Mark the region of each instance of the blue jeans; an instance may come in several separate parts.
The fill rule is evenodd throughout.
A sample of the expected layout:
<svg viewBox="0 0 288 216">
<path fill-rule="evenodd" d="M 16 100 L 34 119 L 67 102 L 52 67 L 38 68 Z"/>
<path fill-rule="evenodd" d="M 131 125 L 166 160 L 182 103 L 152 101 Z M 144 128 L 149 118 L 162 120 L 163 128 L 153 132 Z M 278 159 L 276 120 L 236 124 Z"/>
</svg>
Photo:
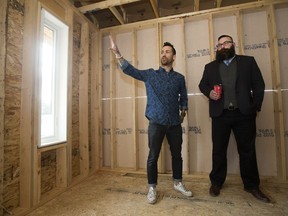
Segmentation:
<svg viewBox="0 0 288 216">
<path fill-rule="evenodd" d="M 148 128 L 148 137 L 149 153 L 147 161 L 147 170 L 148 184 L 151 186 L 156 186 L 158 177 L 158 168 L 157 164 L 161 148 L 165 135 L 166 135 L 169 144 L 172 157 L 172 164 L 173 178 L 176 180 L 182 180 L 182 176 L 183 162 L 181 154 L 182 146 L 182 129 L 181 124 L 173 126 L 160 125 L 150 121 Z"/>
</svg>

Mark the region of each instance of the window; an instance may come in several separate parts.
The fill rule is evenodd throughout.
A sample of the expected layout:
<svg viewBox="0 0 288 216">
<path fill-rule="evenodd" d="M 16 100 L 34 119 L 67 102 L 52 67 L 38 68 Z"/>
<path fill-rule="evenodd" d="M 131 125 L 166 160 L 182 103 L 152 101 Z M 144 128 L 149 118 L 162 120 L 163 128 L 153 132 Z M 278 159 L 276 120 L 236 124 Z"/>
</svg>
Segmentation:
<svg viewBox="0 0 288 216">
<path fill-rule="evenodd" d="M 41 130 L 40 131 L 41 142 L 38 147 L 62 143 L 67 140 L 67 90 L 68 42 L 68 26 L 44 9 L 42 9 L 41 16 L 40 39 L 41 39 L 39 73 L 40 77 L 39 86 L 40 101 L 41 101 L 39 105 L 41 110 L 40 123 Z"/>
</svg>

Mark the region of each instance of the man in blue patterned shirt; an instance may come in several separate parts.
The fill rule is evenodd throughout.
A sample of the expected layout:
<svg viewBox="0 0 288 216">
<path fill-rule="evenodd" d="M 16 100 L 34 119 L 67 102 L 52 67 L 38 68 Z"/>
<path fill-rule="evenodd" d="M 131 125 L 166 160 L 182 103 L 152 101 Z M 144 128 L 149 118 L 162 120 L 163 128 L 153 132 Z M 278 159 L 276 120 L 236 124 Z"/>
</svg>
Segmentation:
<svg viewBox="0 0 288 216">
<path fill-rule="evenodd" d="M 188 99 L 185 81 L 185 79 L 183 75 L 173 70 L 173 63 L 176 58 L 176 51 L 172 44 L 168 42 L 164 43 L 161 52 L 161 67 L 157 70 L 152 69 L 140 70 L 137 69 L 124 59 L 114 41 L 110 35 L 111 50 L 115 55 L 119 62 L 120 66 L 124 73 L 132 77 L 145 83 L 147 95 L 147 103 L 145 115 L 149 121 L 148 132 L 148 139 L 149 153 L 147 161 L 147 175 L 149 187 L 149 191 L 147 195 L 148 202 L 153 205 L 157 200 L 157 194 L 155 189 L 157 184 L 158 174 L 157 164 L 163 140 L 166 135 L 169 144 L 172 157 L 172 167 L 174 183 L 174 189 L 186 196 L 192 196 L 192 192 L 186 188 L 182 181 L 183 162 L 181 153 L 182 145 L 182 129 L 181 124 L 188 108 Z"/>
</svg>

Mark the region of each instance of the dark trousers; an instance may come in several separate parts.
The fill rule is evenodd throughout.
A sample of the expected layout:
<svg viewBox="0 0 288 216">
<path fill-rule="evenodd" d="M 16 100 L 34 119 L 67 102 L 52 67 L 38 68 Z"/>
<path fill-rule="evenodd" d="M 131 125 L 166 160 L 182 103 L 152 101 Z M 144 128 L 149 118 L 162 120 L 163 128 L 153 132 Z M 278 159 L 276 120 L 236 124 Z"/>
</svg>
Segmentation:
<svg viewBox="0 0 288 216">
<path fill-rule="evenodd" d="M 236 140 L 237 146 L 240 162 L 240 171 L 242 180 L 245 188 L 247 189 L 258 188 L 260 182 L 257 164 L 255 147 L 256 129 L 256 115 L 244 115 L 240 113 L 239 109 L 232 111 L 224 110 L 223 114 L 219 117 L 212 118 L 212 139 L 213 143 L 212 158 L 212 170 L 209 176 L 210 178 L 211 184 L 220 186 L 221 187 L 225 181 L 227 173 L 227 149 L 231 132 L 232 129 Z"/>
<path fill-rule="evenodd" d="M 182 180 L 182 158 L 181 154 L 182 146 L 182 128 L 180 124 L 175 126 L 167 126 L 156 124 L 150 121 L 148 128 L 148 137 L 149 153 L 147 161 L 147 169 L 148 185 L 157 185 L 158 173 L 158 168 L 157 164 L 161 148 L 165 135 L 166 135 L 169 144 L 172 157 L 172 164 L 173 178 L 178 180 Z"/>
</svg>

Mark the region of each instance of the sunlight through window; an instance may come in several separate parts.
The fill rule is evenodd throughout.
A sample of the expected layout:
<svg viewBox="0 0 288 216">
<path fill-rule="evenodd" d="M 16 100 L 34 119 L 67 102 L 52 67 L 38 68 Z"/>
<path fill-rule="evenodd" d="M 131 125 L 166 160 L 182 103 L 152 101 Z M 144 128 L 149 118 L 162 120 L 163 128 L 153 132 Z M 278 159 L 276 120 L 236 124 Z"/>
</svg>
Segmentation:
<svg viewBox="0 0 288 216">
<path fill-rule="evenodd" d="M 41 143 L 39 147 L 66 142 L 67 126 L 67 78 L 68 32 L 68 27 L 62 22 L 54 16 L 42 8 L 41 36 L 40 71 L 41 82 L 40 80 L 41 100 L 41 116 L 40 120 L 41 130 Z"/>
</svg>

